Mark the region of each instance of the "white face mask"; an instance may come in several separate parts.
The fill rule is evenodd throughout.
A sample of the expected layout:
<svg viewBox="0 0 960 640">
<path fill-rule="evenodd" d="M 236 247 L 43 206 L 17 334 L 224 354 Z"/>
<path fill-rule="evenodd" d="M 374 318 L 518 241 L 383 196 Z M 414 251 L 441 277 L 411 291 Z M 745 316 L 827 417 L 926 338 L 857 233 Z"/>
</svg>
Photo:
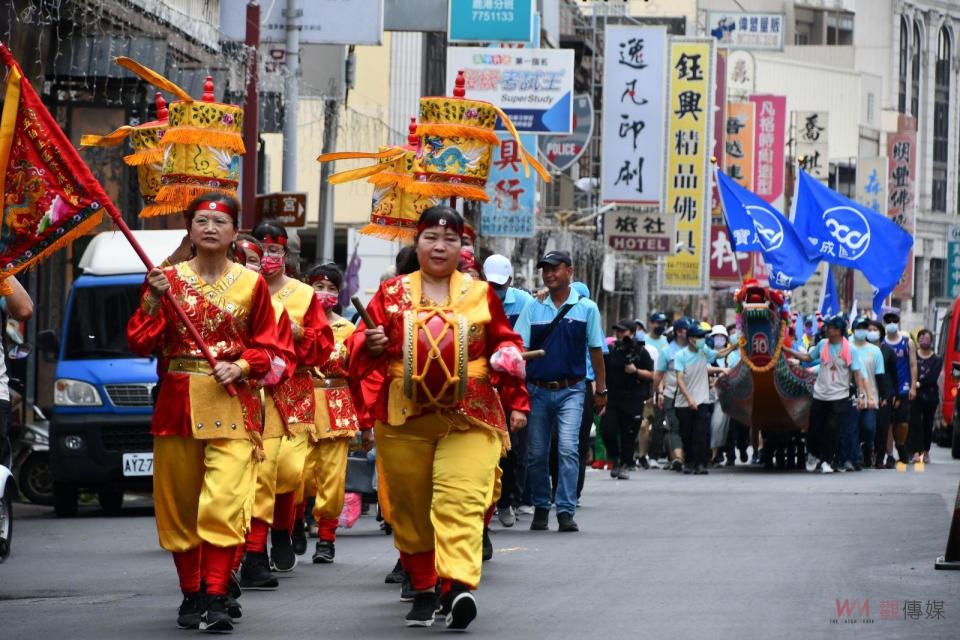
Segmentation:
<svg viewBox="0 0 960 640">
<path fill-rule="evenodd" d="M 867 340 L 874 343 L 878 342 L 880 338 L 880 332 L 877 330 L 868 330 L 867 333 Z"/>
<path fill-rule="evenodd" d="M 854 335 L 855 339 L 859 341 L 863 341 L 867 336 L 867 331 L 863 329 L 854 329 Z"/>
</svg>

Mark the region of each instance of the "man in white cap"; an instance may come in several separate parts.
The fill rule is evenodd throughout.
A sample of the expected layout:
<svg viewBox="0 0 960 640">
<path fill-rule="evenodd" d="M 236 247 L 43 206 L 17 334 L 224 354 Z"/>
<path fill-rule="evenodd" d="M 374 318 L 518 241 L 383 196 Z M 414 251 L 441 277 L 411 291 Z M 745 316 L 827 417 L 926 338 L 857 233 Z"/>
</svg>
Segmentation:
<svg viewBox="0 0 960 640">
<path fill-rule="evenodd" d="M 504 527 L 513 527 L 516 521 L 516 513 L 522 502 L 522 496 L 526 483 L 526 470 L 527 446 L 526 429 L 510 432 L 511 449 L 500 463 L 503 474 L 501 480 L 501 494 L 497 504 L 497 512 L 499 520 Z M 492 254 L 483 262 L 483 273 L 487 281 L 503 303 L 505 314 L 513 327 L 521 312 L 533 299 L 530 294 L 512 286 L 513 268 L 509 258 L 499 254 Z"/>
</svg>

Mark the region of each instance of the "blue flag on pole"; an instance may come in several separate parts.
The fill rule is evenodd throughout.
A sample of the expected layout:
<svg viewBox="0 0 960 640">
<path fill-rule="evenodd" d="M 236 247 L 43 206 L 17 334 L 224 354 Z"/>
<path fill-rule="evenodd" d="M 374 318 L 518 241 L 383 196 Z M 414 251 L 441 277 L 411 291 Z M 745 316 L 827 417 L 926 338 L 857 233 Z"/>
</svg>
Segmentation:
<svg viewBox="0 0 960 640">
<path fill-rule="evenodd" d="M 719 169 L 715 169 L 724 214 L 734 250 L 744 252 L 759 251 L 770 271 L 769 281 L 772 288 L 791 290 L 805 283 L 816 269 L 820 258 L 808 259 L 801 238 L 785 216 L 771 205 L 730 178 Z"/>
<path fill-rule="evenodd" d="M 904 272 L 913 242 L 912 236 L 886 217 L 833 191 L 800 169 L 796 197 L 794 203 L 793 224 L 802 238 L 806 255 L 811 258 L 821 258 L 831 263 L 859 269 L 876 290 L 875 294 L 892 291 Z"/>
<path fill-rule="evenodd" d="M 820 311 L 821 316 L 825 319 L 836 314 L 840 313 L 840 302 L 833 275 L 832 269 L 827 268 L 827 273 L 821 298 Z"/>
</svg>

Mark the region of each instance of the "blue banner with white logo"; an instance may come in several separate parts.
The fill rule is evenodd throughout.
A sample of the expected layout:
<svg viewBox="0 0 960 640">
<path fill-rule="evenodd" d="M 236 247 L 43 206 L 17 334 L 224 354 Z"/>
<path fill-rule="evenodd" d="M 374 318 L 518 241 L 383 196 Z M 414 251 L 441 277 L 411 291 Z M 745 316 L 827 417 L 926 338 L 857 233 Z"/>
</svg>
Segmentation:
<svg viewBox="0 0 960 640">
<path fill-rule="evenodd" d="M 833 191 L 801 169 L 794 207 L 793 223 L 802 238 L 805 251 L 810 258 L 821 258 L 831 263 L 859 269 L 875 289 L 875 296 L 893 290 L 905 269 L 913 243 L 913 237 L 891 220 Z"/>
<path fill-rule="evenodd" d="M 735 251 L 745 252 L 759 251 L 770 271 L 769 276 L 770 286 L 778 289 L 791 290 L 804 284 L 816 269 L 820 258 L 809 260 L 804 251 L 801 239 L 785 216 L 764 200 L 740 185 L 721 171 L 715 169 L 723 209 L 729 232 L 731 243 Z"/>
</svg>

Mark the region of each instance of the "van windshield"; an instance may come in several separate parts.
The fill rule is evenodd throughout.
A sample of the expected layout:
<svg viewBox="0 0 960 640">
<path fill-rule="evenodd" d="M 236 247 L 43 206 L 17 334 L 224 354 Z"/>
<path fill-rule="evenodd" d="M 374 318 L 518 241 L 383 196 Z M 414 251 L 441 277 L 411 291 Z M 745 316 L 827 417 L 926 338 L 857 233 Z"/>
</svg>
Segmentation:
<svg viewBox="0 0 960 640">
<path fill-rule="evenodd" d="M 134 358 L 127 345 L 127 322 L 140 301 L 138 284 L 74 288 L 73 304 L 70 310 L 64 353 L 65 360 Z"/>
</svg>

